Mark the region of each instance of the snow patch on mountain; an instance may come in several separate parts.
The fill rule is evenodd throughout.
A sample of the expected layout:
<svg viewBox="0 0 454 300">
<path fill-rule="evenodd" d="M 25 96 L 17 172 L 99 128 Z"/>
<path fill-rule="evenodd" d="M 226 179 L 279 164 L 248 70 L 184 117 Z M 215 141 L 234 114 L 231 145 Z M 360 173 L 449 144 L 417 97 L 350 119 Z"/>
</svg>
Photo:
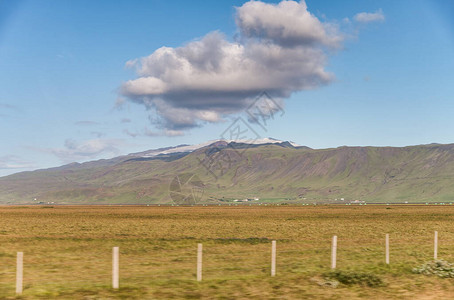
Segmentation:
<svg viewBox="0 0 454 300">
<path fill-rule="evenodd" d="M 262 138 L 264 139 L 248 140 L 243 140 L 239 139 L 235 140 L 227 140 L 225 139 L 213 140 L 198 144 L 194 145 L 181 145 L 173 147 L 162 148 L 158 149 L 150 150 L 138 153 L 129 154 L 129 156 L 139 157 L 143 157 L 145 158 L 175 153 L 183 153 L 192 152 L 196 150 L 213 144 L 219 142 L 224 142 L 229 143 L 233 142 L 238 143 L 255 145 L 264 144 L 278 144 L 285 143 L 285 141 L 275 139 L 271 138 Z M 295 147 L 299 147 L 300 145 L 290 141 L 288 143 Z"/>
</svg>

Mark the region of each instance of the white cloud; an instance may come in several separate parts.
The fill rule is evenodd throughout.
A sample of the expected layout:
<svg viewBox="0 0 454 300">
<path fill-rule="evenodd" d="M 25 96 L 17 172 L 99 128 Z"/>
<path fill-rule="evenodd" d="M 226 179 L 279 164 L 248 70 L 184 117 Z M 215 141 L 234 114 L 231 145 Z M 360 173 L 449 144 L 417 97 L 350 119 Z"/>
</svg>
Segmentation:
<svg viewBox="0 0 454 300">
<path fill-rule="evenodd" d="M 353 17 L 356 22 L 363 23 L 377 22 L 381 22 L 385 21 L 385 17 L 382 11 L 382 9 L 380 9 L 374 13 L 372 13 L 362 12 L 357 14 Z"/>
<path fill-rule="evenodd" d="M 208 123 L 222 122 L 227 115 L 236 113 L 248 107 L 253 98 L 264 92 L 274 98 L 283 99 L 288 98 L 294 92 L 316 88 L 331 83 L 335 76 L 326 70 L 327 54 L 342 47 L 344 36 L 335 24 L 320 20 L 309 12 L 304 1 L 283 1 L 277 4 L 269 4 L 258 1 L 249 1 L 236 9 L 236 22 L 239 34 L 237 41 L 231 42 L 221 33 L 217 31 L 209 33 L 203 37 L 176 48 L 162 47 L 145 57 L 128 61 L 125 66 L 135 68 L 138 77 L 123 83 L 117 105 L 121 106 L 126 100 L 145 106 L 150 112 L 150 120 L 161 130 L 170 130 L 179 132 Z"/>
<path fill-rule="evenodd" d="M 342 36 L 337 32 L 336 27 L 332 24 L 322 22 L 307 10 L 307 6 L 305 2 L 283 1 L 277 4 L 269 4 L 258 1 L 249 1 L 237 9 L 237 16 L 236 21 L 239 28 L 244 36 L 252 38 L 261 38 L 268 39 L 278 44 L 290 46 L 299 45 L 311 45 L 316 43 L 331 46 L 337 46 L 342 40 Z"/>
</svg>

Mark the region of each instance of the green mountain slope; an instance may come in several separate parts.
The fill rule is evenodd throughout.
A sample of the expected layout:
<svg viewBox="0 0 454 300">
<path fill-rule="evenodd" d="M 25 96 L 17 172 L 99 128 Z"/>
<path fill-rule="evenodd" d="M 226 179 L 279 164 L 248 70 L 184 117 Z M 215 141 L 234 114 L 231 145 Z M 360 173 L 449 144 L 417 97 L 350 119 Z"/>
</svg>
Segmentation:
<svg viewBox="0 0 454 300">
<path fill-rule="evenodd" d="M 186 191 L 175 191 L 181 193 L 198 191 L 195 201 L 202 203 L 226 203 L 235 199 L 260 198 L 260 202 L 266 201 L 285 200 L 289 202 L 340 201 L 341 197 L 346 202 L 357 200 L 369 202 L 441 202 L 454 201 L 454 145 L 440 145 L 436 144 L 404 147 L 344 147 L 316 150 L 305 147 L 296 148 L 287 143 L 262 145 L 217 144 L 199 149 L 191 153 L 149 158 L 131 158 L 127 156 L 81 164 L 72 164 L 58 168 L 20 173 L 0 178 L 0 203 L 34 203 L 43 202 L 93 204 L 122 203 L 173 203 L 169 191 L 172 180 L 184 178 L 198 178 L 196 186 L 186 186 Z M 181 178 L 176 176 L 184 174 Z"/>
</svg>

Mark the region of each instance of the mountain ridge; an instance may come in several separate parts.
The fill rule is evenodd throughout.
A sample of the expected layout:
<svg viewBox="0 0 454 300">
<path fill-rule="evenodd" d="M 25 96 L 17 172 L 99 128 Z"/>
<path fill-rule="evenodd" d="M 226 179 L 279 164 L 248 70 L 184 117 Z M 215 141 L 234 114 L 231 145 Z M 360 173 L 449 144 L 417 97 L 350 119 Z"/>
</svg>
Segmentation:
<svg viewBox="0 0 454 300">
<path fill-rule="evenodd" d="M 153 203 L 174 203 L 169 194 L 170 182 L 180 174 L 193 174 L 203 182 L 204 196 L 200 203 L 228 203 L 236 199 L 257 198 L 261 201 L 314 202 L 332 202 L 342 198 L 346 201 L 387 202 L 409 202 L 454 201 L 454 186 L 451 182 L 454 177 L 454 144 L 432 144 L 400 147 L 342 146 L 337 148 L 315 149 L 275 139 L 272 143 L 255 144 L 219 141 L 195 148 L 187 152 L 165 152 L 172 148 L 188 146 L 168 147 L 151 155 L 149 150 L 104 160 L 70 164 L 55 168 L 18 173 L 0 178 L 0 203 L 7 204 L 21 203 L 52 202 L 64 204 Z"/>
</svg>

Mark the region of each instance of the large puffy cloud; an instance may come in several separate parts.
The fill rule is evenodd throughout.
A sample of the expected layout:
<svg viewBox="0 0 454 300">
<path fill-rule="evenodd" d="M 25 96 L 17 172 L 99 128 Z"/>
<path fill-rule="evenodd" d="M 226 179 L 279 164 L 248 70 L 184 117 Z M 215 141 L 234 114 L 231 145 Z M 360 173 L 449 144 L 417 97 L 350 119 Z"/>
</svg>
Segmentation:
<svg viewBox="0 0 454 300">
<path fill-rule="evenodd" d="M 179 131 L 198 126 L 202 123 L 222 122 L 224 116 L 244 110 L 262 91 L 279 99 L 289 97 L 293 92 L 316 88 L 332 81 L 334 75 L 325 70 L 327 48 L 338 48 L 343 38 L 334 25 L 319 20 L 307 10 L 306 2 L 284 1 L 278 4 L 267 4 L 257 1 L 251 1 L 237 8 L 236 21 L 240 35 L 237 42 L 228 41 L 222 33 L 216 31 L 208 34 L 202 38 L 177 48 L 163 47 L 156 50 L 149 56 L 127 62 L 127 67 L 136 67 L 138 78 L 123 83 L 121 90 L 123 95 L 131 101 L 144 105 L 150 110 L 154 112 L 150 118 L 157 126 L 166 129 Z"/>
</svg>

